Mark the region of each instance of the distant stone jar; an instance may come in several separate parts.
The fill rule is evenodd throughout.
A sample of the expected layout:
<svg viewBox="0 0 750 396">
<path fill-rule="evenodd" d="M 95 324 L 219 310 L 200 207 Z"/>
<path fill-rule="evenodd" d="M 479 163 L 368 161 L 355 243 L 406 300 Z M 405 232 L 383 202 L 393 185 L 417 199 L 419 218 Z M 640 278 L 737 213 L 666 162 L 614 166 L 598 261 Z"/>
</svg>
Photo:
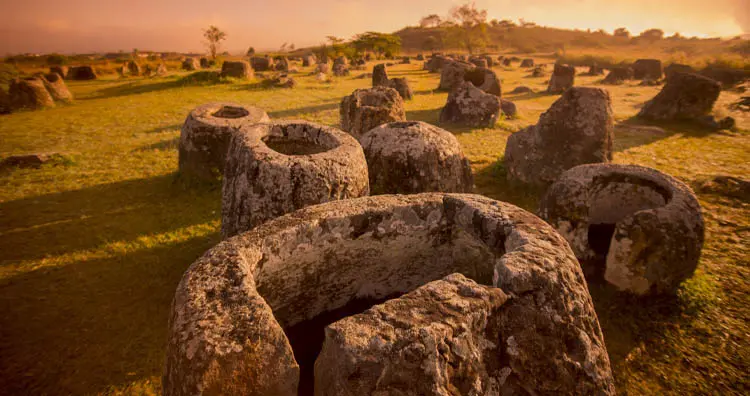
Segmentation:
<svg viewBox="0 0 750 396">
<path fill-rule="evenodd" d="M 192 110 L 182 126 L 179 145 L 179 170 L 181 174 L 200 179 L 213 179 L 224 173 L 225 159 L 231 137 L 241 126 L 270 121 L 265 111 L 255 107 L 226 102 L 215 102 L 202 105 Z"/>
<path fill-rule="evenodd" d="M 340 107 L 340 124 L 342 129 L 358 139 L 366 132 L 382 124 L 400 121 L 406 121 L 406 117 L 403 100 L 398 92 L 392 88 L 379 86 L 368 89 L 357 89 L 349 96 L 343 98 Z"/>
<path fill-rule="evenodd" d="M 454 135 L 445 130 L 423 122 L 396 122 L 379 126 L 364 134 L 360 140 L 367 160 L 371 194 L 411 194 L 425 192 L 471 192 L 473 188 L 473 177 L 471 167 Z"/>
<path fill-rule="evenodd" d="M 250 79 L 254 78 L 254 71 L 249 62 L 245 61 L 225 61 L 222 65 L 221 73 L 222 77 L 229 77 L 241 79 Z"/>
<path fill-rule="evenodd" d="M 704 226 L 700 205 L 693 191 L 685 184 L 670 176 L 653 169 L 634 165 L 597 164 L 579 166 L 566 171 L 548 190 L 541 203 L 540 214 L 567 239 L 589 278 L 605 280 L 619 289 L 641 295 L 651 293 L 673 293 L 682 282 L 693 275 L 699 260 L 704 240 Z"/>
<path fill-rule="evenodd" d="M 68 80 L 93 80 L 97 78 L 97 76 L 95 72 L 91 66 L 75 66 L 69 68 L 67 76 L 65 78 Z"/>
<path fill-rule="evenodd" d="M 501 111 L 501 101 L 499 97 L 485 92 L 474 86 L 471 82 L 463 81 L 457 87 L 452 90 L 448 97 L 446 104 L 440 114 L 440 123 L 449 123 L 474 127 L 492 127 L 496 123 Z"/>
<path fill-rule="evenodd" d="M 538 187 L 546 187 L 559 177 L 562 172 L 581 164 L 610 162 L 612 158 L 612 148 L 614 136 L 614 120 L 609 93 L 605 90 L 596 88 L 573 87 L 565 92 L 546 112 L 541 115 L 538 123 L 523 130 L 512 134 L 508 139 L 505 152 L 504 162 L 509 180 Z"/>
<path fill-rule="evenodd" d="M 63 78 L 57 73 L 49 73 L 44 76 L 39 78 L 44 82 L 45 87 L 52 97 L 54 101 L 68 103 L 72 102 L 74 98 L 72 94 L 65 83 Z"/>
<path fill-rule="evenodd" d="M 10 82 L 9 91 L 10 104 L 13 109 L 20 109 L 24 108 L 33 110 L 51 107 L 55 107 L 54 101 L 44 84 L 43 78 L 31 77 L 32 78 L 15 79 Z"/>
<path fill-rule="evenodd" d="M 226 238 L 248 230 L 274 218 L 307 206 L 337 200 L 354 198 L 369 195 L 369 189 L 367 165 L 362 148 L 356 140 L 344 132 L 337 129 L 304 121 L 280 121 L 244 126 L 233 136 L 227 156 L 222 193 L 222 236 Z"/>
<path fill-rule="evenodd" d="M 398 390 L 446 389 L 463 394 L 552 394 L 613 395 L 615 391 L 609 360 L 594 308 L 578 263 L 566 241 L 539 218 L 512 205 L 475 195 L 431 194 L 368 197 L 324 203 L 296 211 L 218 244 L 189 267 L 177 288 L 170 317 L 163 388 L 164 396 L 205 394 L 295 396 L 299 394 L 350 395 L 397 394 Z M 368 324 L 357 333 L 355 323 Z"/>
<path fill-rule="evenodd" d="M 200 65 L 198 60 L 194 58 L 186 58 L 182 63 L 182 69 L 186 71 L 194 71 L 199 69 Z"/>
<path fill-rule="evenodd" d="M 574 66 L 558 64 L 555 64 L 554 68 L 548 87 L 547 92 L 553 94 L 557 94 L 565 92 L 568 89 L 574 86 L 574 83 L 576 71 Z"/>
</svg>

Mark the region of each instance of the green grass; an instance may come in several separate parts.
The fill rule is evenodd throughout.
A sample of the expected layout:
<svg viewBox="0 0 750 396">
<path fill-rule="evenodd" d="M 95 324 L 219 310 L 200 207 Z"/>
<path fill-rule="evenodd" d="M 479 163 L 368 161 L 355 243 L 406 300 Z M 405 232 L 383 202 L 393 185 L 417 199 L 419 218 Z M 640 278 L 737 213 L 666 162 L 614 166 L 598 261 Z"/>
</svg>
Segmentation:
<svg viewBox="0 0 750 396">
<path fill-rule="evenodd" d="M 4 394 L 159 394 L 170 303 L 179 278 L 190 263 L 219 240 L 220 184 L 190 185 L 176 176 L 178 131 L 189 110 L 202 103 L 220 100 L 259 106 L 276 119 L 304 119 L 336 126 L 340 99 L 357 88 L 369 86 L 370 79 L 356 79 L 354 75 L 323 85 L 307 74 L 296 75 L 299 85 L 294 89 L 262 90 L 257 82 L 188 80 L 183 74 L 157 79 L 110 79 L 69 83 L 78 100 L 73 105 L 0 117 L 0 156 L 38 151 L 63 153 L 62 159 L 40 169 L 13 169 L 0 172 L 0 391 Z M 623 394 L 747 393 L 749 314 L 748 302 L 750 202 L 698 190 L 707 225 L 706 242 L 697 274 L 672 298 L 638 300 L 597 285 L 590 285 L 613 365 L 618 389 Z M 669 173 L 690 184 L 717 174 L 745 177 L 750 173 L 750 140 L 747 116 L 726 109 L 740 94 L 724 92 L 716 111 L 737 117 L 740 131 L 711 133 L 683 125 L 664 125 L 662 130 L 645 130 L 631 126 L 617 128 L 615 162 L 647 165 Z M 478 193 L 535 211 L 539 193 L 507 184 L 501 160 L 508 135 L 534 122 L 558 96 L 530 94 L 506 96 L 518 104 L 519 118 L 502 121 L 494 129 L 449 128 L 459 139 L 474 168 Z M 410 78 L 416 96 L 407 106 L 407 118 L 435 123 L 448 94 L 434 92 L 439 77 L 420 71 L 417 65 L 400 65 L 389 69 L 390 75 Z M 660 88 L 629 85 L 610 87 L 617 120 L 631 125 L 639 106 Z M 522 84 L 541 92 L 545 87 L 545 78 L 526 78 L 527 71 L 499 68 L 505 93 Z M 578 85 L 593 85 L 599 77 L 578 78 Z"/>
</svg>

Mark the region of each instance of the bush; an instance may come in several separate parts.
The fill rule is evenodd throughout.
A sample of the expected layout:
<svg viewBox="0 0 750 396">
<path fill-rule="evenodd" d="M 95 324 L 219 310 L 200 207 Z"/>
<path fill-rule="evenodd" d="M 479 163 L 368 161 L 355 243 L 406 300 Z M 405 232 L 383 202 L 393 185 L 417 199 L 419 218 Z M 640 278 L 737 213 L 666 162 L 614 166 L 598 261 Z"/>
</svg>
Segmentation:
<svg viewBox="0 0 750 396">
<path fill-rule="evenodd" d="M 46 60 L 48 65 L 51 66 L 60 66 L 64 65 L 68 63 L 68 59 L 66 56 L 59 54 L 52 54 L 48 56 Z"/>
</svg>

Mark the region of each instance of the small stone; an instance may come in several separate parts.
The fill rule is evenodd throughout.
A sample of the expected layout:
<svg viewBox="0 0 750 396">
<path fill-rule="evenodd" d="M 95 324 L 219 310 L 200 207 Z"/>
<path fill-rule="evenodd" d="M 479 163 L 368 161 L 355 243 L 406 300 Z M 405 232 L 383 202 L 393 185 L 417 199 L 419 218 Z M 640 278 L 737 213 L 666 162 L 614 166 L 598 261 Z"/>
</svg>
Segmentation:
<svg viewBox="0 0 750 396">
<path fill-rule="evenodd" d="M 341 128 L 358 139 L 366 132 L 380 125 L 392 122 L 406 121 L 406 117 L 403 100 L 398 91 L 392 88 L 379 86 L 368 89 L 357 89 L 349 96 L 343 98 L 340 107 Z"/>
</svg>

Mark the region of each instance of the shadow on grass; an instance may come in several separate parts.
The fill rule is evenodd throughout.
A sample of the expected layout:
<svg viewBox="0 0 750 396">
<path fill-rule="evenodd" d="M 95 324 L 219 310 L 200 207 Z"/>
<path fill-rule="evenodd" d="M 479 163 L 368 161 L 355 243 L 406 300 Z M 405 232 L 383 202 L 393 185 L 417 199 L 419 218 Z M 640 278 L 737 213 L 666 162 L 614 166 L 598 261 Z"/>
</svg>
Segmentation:
<svg viewBox="0 0 750 396">
<path fill-rule="evenodd" d="M 143 235 L 164 232 L 215 219 L 220 208 L 220 186 L 211 184 L 190 189 L 174 174 L 151 178 L 131 180 L 72 191 L 26 198 L 0 204 L 0 250 L 3 254 L 3 263 L 31 260 L 95 248 L 112 241 L 129 241 Z"/>
<path fill-rule="evenodd" d="M 647 145 L 672 136 L 678 134 L 688 137 L 704 137 L 720 132 L 711 130 L 689 122 L 657 122 L 641 119 L 635 116 L 615 125 L 615 130 L 614 151 L 619 152 L 632 148 Z"/>
<path fill-rule="evenodd" d="M 516 184 L 509 181 L 507 175 L 503 162 L 502 156 L 495 162 L 483 167 L 480 165 L 474 167 L 475 191 L 481 191 L 481 194 L 496 200 L 507 202 L 520 207 L 532 213 L 536 213 L 538 208 L 538 204 L 544 190 L 542 190 Z"/>
<path fill-rule="evenodd" d="M 144 133 L 152 134 L 161 133 L 171 131 L 180 130 L 182 126 L 181 122 L 180 124 L 176 124 L 158 127 L 149 130 Z"/>
<path fill-rule="evenodd" d="M 180 136 L 169 139 L 163 140 L 159 142 L 152 144 L 139 147 L 133 151 L 138 151 L 143 152 L 141 151 L 162 150 L 177 150 L 178 148 Z"/>
<path fill-rule="evenodd" d="M 137 381 L 160 376 L 163 369 L 168 317 L 172 298 L 183 272 L 197 257 L 218 241 L 218 235 L 195 237 L 182 242 L 104 258 L 81 261 L 60 267 L 38 269 L 10 278 L 3 284 L 0 302 L 0 346 L 4 363 L 0 368 L 0 388 L 8 394 L 96 394 Z"/>
<path fill-rule="evenodd" d="M 0 389 L 9 394 L 94 394 L 141 379 L 161 375 L 169 307 L 178 281 L 189 264 L 219 240 L 217 226 L 220 209 L 220 192 L 215 184 L 190 183 L 170 175 L 95 186 L 75 191 L 32 197 L 0 204 L 0 249 L 3 267 L 14 265 L 21 267 L 21 272 L 7 274 L 0 282 L 0 347 L 3 363 L 0 367 Z M 45 264 L 37 268 L 24 268 L 26 261 Z M 55 266 L 56 255 L 67 255 Z"/>
<path fill-rule="evenodd" d="M 292 109 L 284 110 L 280 110 L 268 112 L 269 115 L 272 119 L 277 118 L 289 118 L 294 117 L 298 115 L 333 110 L 339 108 L 340 104 L 337 100 L 336 102 L 325 103 L 320 105 L 309 106 Z"/>
<path fill-rule="evenodd" d="M 234 80 L 221 77 L 219 72 L 212 71 L 199 71 L 177 78 L 175 76 L 163 77 L 161 81 L 149 83 L 144 83 L 144 80 L 129 81 L 121 84 L 102 89 L 86 99 L 97 99 L 117 97 L 148 93 L 176 88 L 194 86 L 206 86 L 231 83 Z"/>
</svg>

